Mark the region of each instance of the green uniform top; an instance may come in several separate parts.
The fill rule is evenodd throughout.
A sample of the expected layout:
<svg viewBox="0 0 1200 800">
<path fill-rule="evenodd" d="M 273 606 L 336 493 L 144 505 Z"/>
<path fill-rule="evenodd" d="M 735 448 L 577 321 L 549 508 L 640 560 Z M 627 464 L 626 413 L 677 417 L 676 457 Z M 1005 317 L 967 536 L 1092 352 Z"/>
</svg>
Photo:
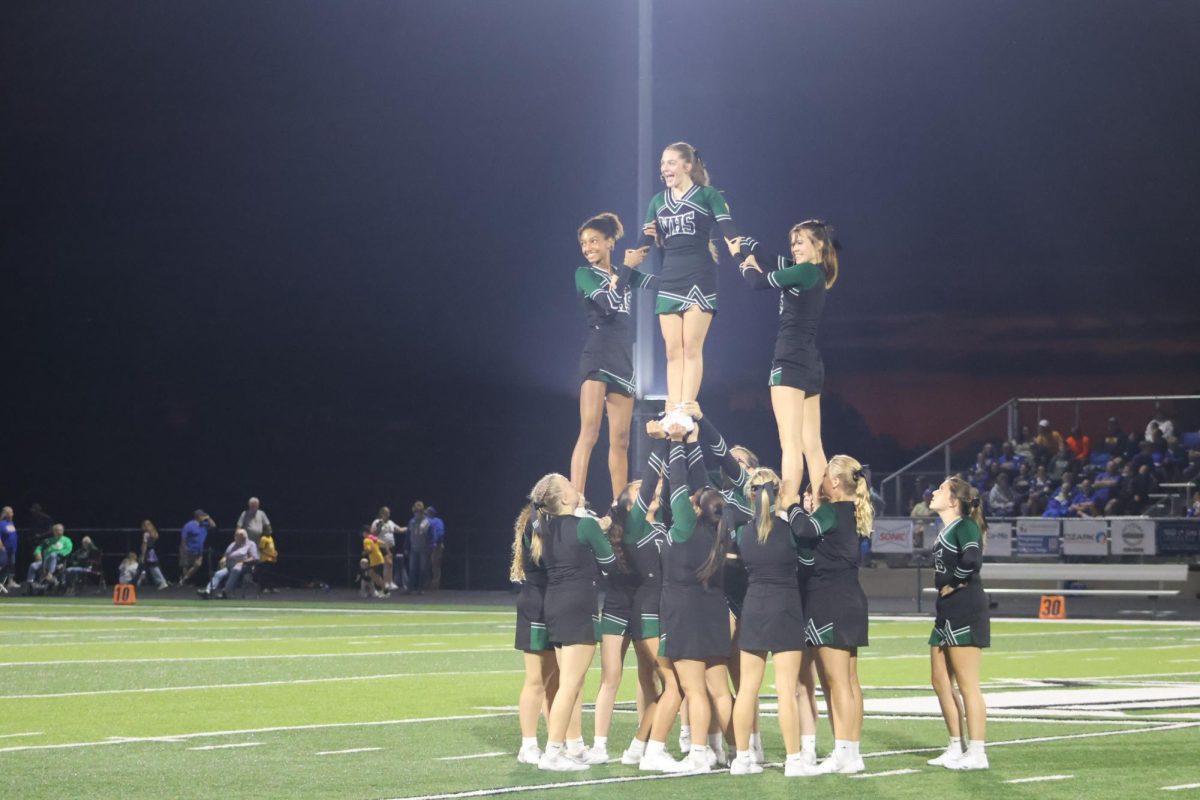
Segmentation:
<svg viewBox="0 0 1200 800">
<path fill-rule="evenodd" d="M 953 521 L 939 532 L 933 551 L 935 566 L 935 586 L 939 589 L 947 585 L 958 587 L 977 579 L 982 564 L 982 532 L 974 520 L 968 517 L 962 517 Z"/>
</svg>

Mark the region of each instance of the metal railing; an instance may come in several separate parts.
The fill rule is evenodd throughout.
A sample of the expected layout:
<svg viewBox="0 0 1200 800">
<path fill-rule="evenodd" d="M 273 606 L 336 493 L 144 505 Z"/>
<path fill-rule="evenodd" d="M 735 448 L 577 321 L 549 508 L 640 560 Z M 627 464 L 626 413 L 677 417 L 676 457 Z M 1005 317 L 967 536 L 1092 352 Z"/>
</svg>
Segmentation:
<svg viewBox="0 0 1200 800">
<path fill-rule="evenodd" d="M 907 510 L 902 478 L 906 476 L 950 475 L 954 473 L 953 462 L 953 448 L 960 443 L 976 443 L 981 433 L 988 433 L 991 441 L 1013 441 L 1020 431 L 1022 406 L 1033 410 L 1032 427 L 1036 427 L 1036 420 L 1043 418 L 1043 405 L 1074 404 L 1073 427 L 1084 423 L 1084 406 L 1088 404 L 1126 403 L 1135 402 L 1159 404 L 1164 401 L 1200 401 L 1200 395 L 1144 395 L 1138 396 L 1067 397 L 1011 398 L 910 462 L 883 478 L 880 484 L 880 493 L 886 500 L 894 500 L 895 506 L 890 509 L 899 514 Z M 940 473 L 929 468 L 916 473 L 913 469 L 937 454 L 942 456 L 942 469 Z M 994 421 L 1003 413 L 1003 430 L 994 430 Z M 993 423 L 993 429 L 984 429 L 989 423 Z"/>
</svg>

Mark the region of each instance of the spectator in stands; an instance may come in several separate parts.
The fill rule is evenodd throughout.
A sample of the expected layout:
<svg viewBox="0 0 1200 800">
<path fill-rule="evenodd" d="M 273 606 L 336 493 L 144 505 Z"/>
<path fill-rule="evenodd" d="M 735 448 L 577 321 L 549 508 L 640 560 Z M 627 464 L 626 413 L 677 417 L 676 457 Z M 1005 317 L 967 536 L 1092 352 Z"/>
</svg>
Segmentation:
<svg viewBox="0 0 1200 800">
<path fill-rule="evenodd" d="M 216 523 L 208 514 L 201 509 L 197 509 L 194 513 L 193 519 L 183 526 L 181 530 L 180 563 L 181 576 L 179 580 L 179 586 L 184 586 L 202 565 L 204 547 L 208 534 L 216 529 Z"/>
<path fill-rule="evenodd" d="M 35 548 L 32 561 L 27 574 L 26 588 L 31 594 L 33 590 L 44 590 L 47 585 L 56 586 L 59 582 L 55 574 L 60 564 L 73 550 L 73 542 L 66 535 L 62 524 L 53 524 L 48 538 Z"/>
<path fill-rule="evenodd" d="M 5 506 L 0 511 L 0 594 L 7 594 L 9 590 L 21 588 L 13 578 L 16 568 L 18 538 L 17 531 L 13 523 L 13 511 L 11 507 Z"/>
<path fill-rule="evenodd" d="M 256 546 L 260 546 L 260 540 L 263 533 L 270 533 L 272 529 L 270 521 L 266 514 L 261 508 L 259 497 L 250 497 L 246 509 L 242 511 L 237 520 L 235 527 L 245 529 L 249 538 Z"/>
<path fill-rule="evenodd" d="M 1070 434 L 1065 441 L 1067 448 L 1074 458 L 1080 464 L 1086 464 L 1091 454 L 1091 442 L 1090 437 L 1083 432 L 1080 426 L 1076 425 L 1072 429 Z"/>
<path fill-rule="evenodd" d="M 1133 457 L 1130 461 L 1136 472 L 1143 467 L 1147 467 L 1151 472 L 1157 471 L 1158 465 L 1162 462 L 1163 456 L 1154 451 L 1154 445 L 1148 440 L 1143 440 L 1140 445 L 1138 454 Z"/>
<path fill-rule="evenodd" d="M 1152 500 L 1150 495 L 1156 492 L 1158 487 L 1158 482 L 1151 468 L 1145 464 L 1138 468 L 1133 481 L 1134 508 L 1130 513 L 1142 515 L 1151 504 Z"/>
<path fill-rule="evenodd" d="M 1013 480 L 1013 489 L 1017 503 L 1016 514 L 1021 515 L 1026 513 L 1032 489 L 1033 478 L 1029 462 L 1021 461 L 1016 476 Z"/>
<path fill-rule="evenodd" d="M 1068 472 L 1074 472 L 1076 468 L 1076 462 L 1064 443 L 1060 444 L 1059 448 L 1049 463 L 1049 475 L 1052 480 L 1057 482 L 1062 480 L 1063 475 Z"/>
<path fill-rule="evenodd" d="M 1071 497 L 1070 506 L 1075 516 L 1088 518 L 1100 516 L 1095 498 L 1095 491 L 1090 479 L 1084 478 L 1080 483 L 1078 488 Z"/>
<path fill-rule="evenodd" d="M 1010 517 L 1015 516 L 1017 507 L 1017 497 L 1011 485 L 1009 474 L 1001 471 L 987 497 L 989 514 L 1001 517 Z"/>
<path fill-rule="evenodd" d="M 368 526 L 362 526 L 362 550 L 360 562 L 360 586 L 363 596 L 367 596 L 369 591 L 376 598 L 389 596 L 389 592 L 386 588 L 382 574 L 384 562 L 384 558 L 377 539 Z"/>
<path fill-rule="evenodd" d="M 1036 451 L 1036 446 L 1034 438 L 1028 426 L 1022 426 L 1019 436 L 1013 443 L 1015 454 L 1025 461 L 1034 462 Z"/>
<path fill-rule="evenodd" d="M 1144 437 L 1138 432 L 1131 431 L 1126 436 L 1124 446 L 1121 451 L 1120 456 L 1124 462 L 1130 462 L 1140 451 L 1142 442 L 1144 441 Z"/>
<path fill-rule="evenodd" d="M 1077 516 L 1071 506 L 1071 502 L 1074 495 L 1073 475 L 1068 472 L 1063 475 L 1062 483 L 1057 492 L 1051 495 L 1047 507 L 1042 516 L 1048 518 L 1063 518 Z"/>
<path fill-rule="evenodd" d="M 986 492 L 986 488 L 991 480 L 991 467 L 983 451 L 977 455 L 977 459 L 970 472 L 968 478 L 969 483 L 982 494 Z"/>
<path fill-rule="evenodd" d="M 1116 506 L 1116 498 L 1121 482 L 1120 468 L 1122 463 L 1119 458 L 1110 458 L 1103 471 L 1094 479 L 1093 484 L 1095 491 L 1094 499 L 1097 509 L 1105 516 L 1112 515 Z"/>
<path fill-rule="evenodd" d="M 265 593 L 278 593 L 279 576 L 276 570 L 278 558 L 278 553 L 272 533 L 264 531 L 258 543 L 259 549 L 259 560 L 254 566 L 253 572 L 254 580 Z"/>
<path fill-rule="evenodd" d="M 1037 436 L 1034 441 L 1035 449 L 1038 453 L 1038 462 L 1044 462 L 1058 453 L 1065 444 L 1060 433 L 1052 429 L 1048 420 L 1042 419 L 1039 423 Z"/>
<path fill-rule="evenodd" d="M 1174 434 L 1174 423 L 1167 416 L 1161 405 L 1156 405 L 1155 415 L 1148 424 L 1146 429 L 1145 438 L 1148 441 L 1152 439 L 1152 429 L 1157 428 L 1165 438 Z"/>
<path fill-rule="evenodd" d="M 1168 477 L 1176 479 L 1181 475 L 1188 462 L 1188 451 L 1176 436 L 1172 435 L 1166 439 L 1163 467 Z"/>
<path fill-rule="evenodd" d="M 1198 491 L 1193 494 L 1192 502 L 1187 511 L 1187 518 L 1196 518 L 1200 517 L 1200 491 Z"/>
<path fill-rule="evenodd" d="M 402 530 L 391 518 L 390 507 L 384 506 L 379 509 L 378 516 L 371 525 L 370 529 L 379 541 L 381 550 L 384 557 L 383 576 L 385 590 L 389 591 L 401 588 L 394 580 L 394 566 L 397 543 L 396 534 Z"/>
<path fill-rule="evenodd" d="M 31 536 L 31 540 L 35 545 L 40 543 L 50 535 L 54 522 L 52 518 L 45 513 L 39 503 L 33 503 L 29 508 L 30 516 L 28 527 L 28 531 Z"/>
<path fill-rule="evenodd" d="M 242 579 L 250 573 L 252 565 L 258 560 L 258 549 L 254 542 L 250 540 L 245 529 L 239 528 L 235 530 L 234 540 L 226 549 L 219 563 L 219 568 L 206 587 L 197 591 L 202 598 L 208 599 L 216 592 L 219 599 L 224 599 L 240 585 Z"/>
<path fill-rule="evenodd" d="M 133 552 L 129 552 L 126 557 L 122 560 L 118 566 L 118 584 L 131 584 L 135 582 L 140 570 L 140 564 L 137 553 Z"/>
<path fill-rule="evenodd" d="M 933 517 L 934 515 L 929 506 L 929 503 L 932 498 L 933 488 L 926 488 L 923 493 L 921 498 L 915 503 L 910 513 L 910 517 L 915 518 Z"/>
<path fill-rule="evenodd" d="M 1200 480 L 1200 449 L 1189 448 L 1187 454 L 1188 458 L 1187 462 L 1182 471 L 1179 479 L 1183 482 L 1191 482 Z"/>
<path fill-rule="evenodd" d="M 1006 442 L 1002 444 L 1000 456 L 996 460 L 996 464 L 1001 473 L 1007 473 L 1011 479 L 1017 475 L 1021 466 L 1024 462 L 1024 459 L 1017 455 L 1014 447 L 1011 442 Z"/>
<path fill-rule="evenodd" d="M 1110 456 L 1117 457 L 1123 455 L 1125 435 L 1121 430 L 1117 417 L 1108 417 L 1106 433 L 1103 442 L 1103 448 Z"/>
<path fill-rule="evenodd" d="M 1156 428 L 1152 433 L 1150 440 L 1153 451 L 1160 454 L 1165 454 L 1168 447 L 1167 439 L 1161 430 Z"/>
<path fill-rule="evenodd" d="M 442 558 L 444 553 L 444 522 L 438 515 L 436 508 L 428 506 L 425 513 L 430 525 L 430 538 L 431 542 L 430 559 L 430 579 L 429 586 L 432 591 L 438 591 L 440 586 Z"/>
<path fill-rule="evenodd" d="M 102 578 L 100 571 L 101 552 L 89 536 L 85 536 L 81 539 L 79 547 L 74 548 L 64 561 L 65 567 L 65 582 L 68 593 L 75 593 L 77 589 L 77 584 L 84 578 L 90 575 Z"/>
<path fill-rule="evenodd" d="M 1038 466 L 1035 475 L 1032 480 L 1029 501 L 1025 513 L 1032 516 L 1040 516 L 1046 511 L 1050 497 L 1054 490 L 1054 482 L 1050 478 L 1045 464 Z"/>
<path fill-rule="evenodd" d="M 159 557 L 156 550 L 159 538 L 159 533 L 152 520 L 144 519 L 142 525 L 142 538 L 139 563 L 134 582 L 140 586 L 146 574 L 150 575 L 159 590 L 167 589 L 169 585 L 162 572 Z"/>
</svg>

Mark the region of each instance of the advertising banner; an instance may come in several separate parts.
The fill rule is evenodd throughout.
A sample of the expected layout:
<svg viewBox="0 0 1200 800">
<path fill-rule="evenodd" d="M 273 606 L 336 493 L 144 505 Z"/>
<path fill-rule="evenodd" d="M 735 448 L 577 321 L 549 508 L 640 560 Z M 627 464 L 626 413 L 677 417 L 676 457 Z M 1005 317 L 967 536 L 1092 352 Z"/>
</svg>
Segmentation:
<svg viewBox="0 0 1200 800">
<path fill-rule="evenodd" d="M 882 519 L 876 519 L 872 536 L 872 552 L 876 554 L 899 553 L 913 553 L 913 524 L 911 520 Z"/>
<path fill-rule="evenodd" d="M 1038 518 L 1019 518 L 1016 523 L 1016 554 L 1021 555 L 1044 555 L 1057 554 L 1059 550 L 1059 536 L 1060 526 L 1057 520 Z"/>
<path fill-rule="evenodd" d="M 1062 551 L 1064 555 L 1105 556 L 1109 555 L 1108 534 L 1108 522 L 1104 519 L 1065 519 L 1062 523 Z"/>
<path fill-rule="evenodd" d="M 1154 520 L 1141 518 L 1110 518 L 1111 552 L 1115 555 L 1154 555 L 1156 551 L 1156 533 Z"/>
<path fill-rule="evenodd" d="M 1157 553 L 1161 555 L 1169 555 L 1192 554 L 1200 553 L 1200 519 L 1185 519 L 1183 520 L 1162 520 L 1157 523 Z"/>
<path fill-rule="evenodd" d="M 984 555 L 988 557 L 1006 558 L 1011 556 L 1013 552 L 1014 526 L 1011 522 L 989 522 Z"/>
</svg>

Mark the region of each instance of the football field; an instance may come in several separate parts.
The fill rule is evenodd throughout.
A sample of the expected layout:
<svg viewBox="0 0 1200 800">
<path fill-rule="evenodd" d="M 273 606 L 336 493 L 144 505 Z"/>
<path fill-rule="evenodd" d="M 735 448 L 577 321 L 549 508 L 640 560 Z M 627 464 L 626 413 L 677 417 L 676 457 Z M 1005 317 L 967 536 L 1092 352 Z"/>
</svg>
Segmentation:
<svg viewBox="0 0 1200 800">
<path fill-rule="evenodd" d="M 794 797 L 812 791 L 822 797 L 1063 797 L 1200 796 L 1200 624 L 1174 622 L 996 620 L 984 665 L 990 771 L 956 774 L 924 763 L 944 747 L 946 735 L 928 680 L 928 618 L 872 618 L 870 648 L 861 652 L 860 668 L 867 713 L 862 744 L 867 774 L 785 779 L 779 767 L 757 776 L 659 776 L 614 763 L 571 774 L 546 773 L 514 761 L 519 738 L 515 705 L 523 677 L 521 655 L 512 649 L 514 612 L 502 606 L 411 606 L 277 602 L 218 603 L 150 598 L 127 608 L 99 599 L 10 599 L 0 602 L 0 796 L 9 798 L 176 797 L 348 798 L 571 797 L 596 798 L 706 796 Z M 614 719 L 608 752 L 618 758 L 636 725 L 632 704 L 626 701 Z M 784 754 L 770 698 L 764 698 L 762 727 L 768 762 L 781 762 Z M 598 656 L 585 688 L 585 703 L 594 699 L 599 678 Z M 636 682 L 629 669 L 619 697 L 631 702 Z M 822 755 L 833 745 L 823 722 L 817 745 Z M 583 717 L 586 740 L 592 740 L 590 706 Z"/>
</svg>

